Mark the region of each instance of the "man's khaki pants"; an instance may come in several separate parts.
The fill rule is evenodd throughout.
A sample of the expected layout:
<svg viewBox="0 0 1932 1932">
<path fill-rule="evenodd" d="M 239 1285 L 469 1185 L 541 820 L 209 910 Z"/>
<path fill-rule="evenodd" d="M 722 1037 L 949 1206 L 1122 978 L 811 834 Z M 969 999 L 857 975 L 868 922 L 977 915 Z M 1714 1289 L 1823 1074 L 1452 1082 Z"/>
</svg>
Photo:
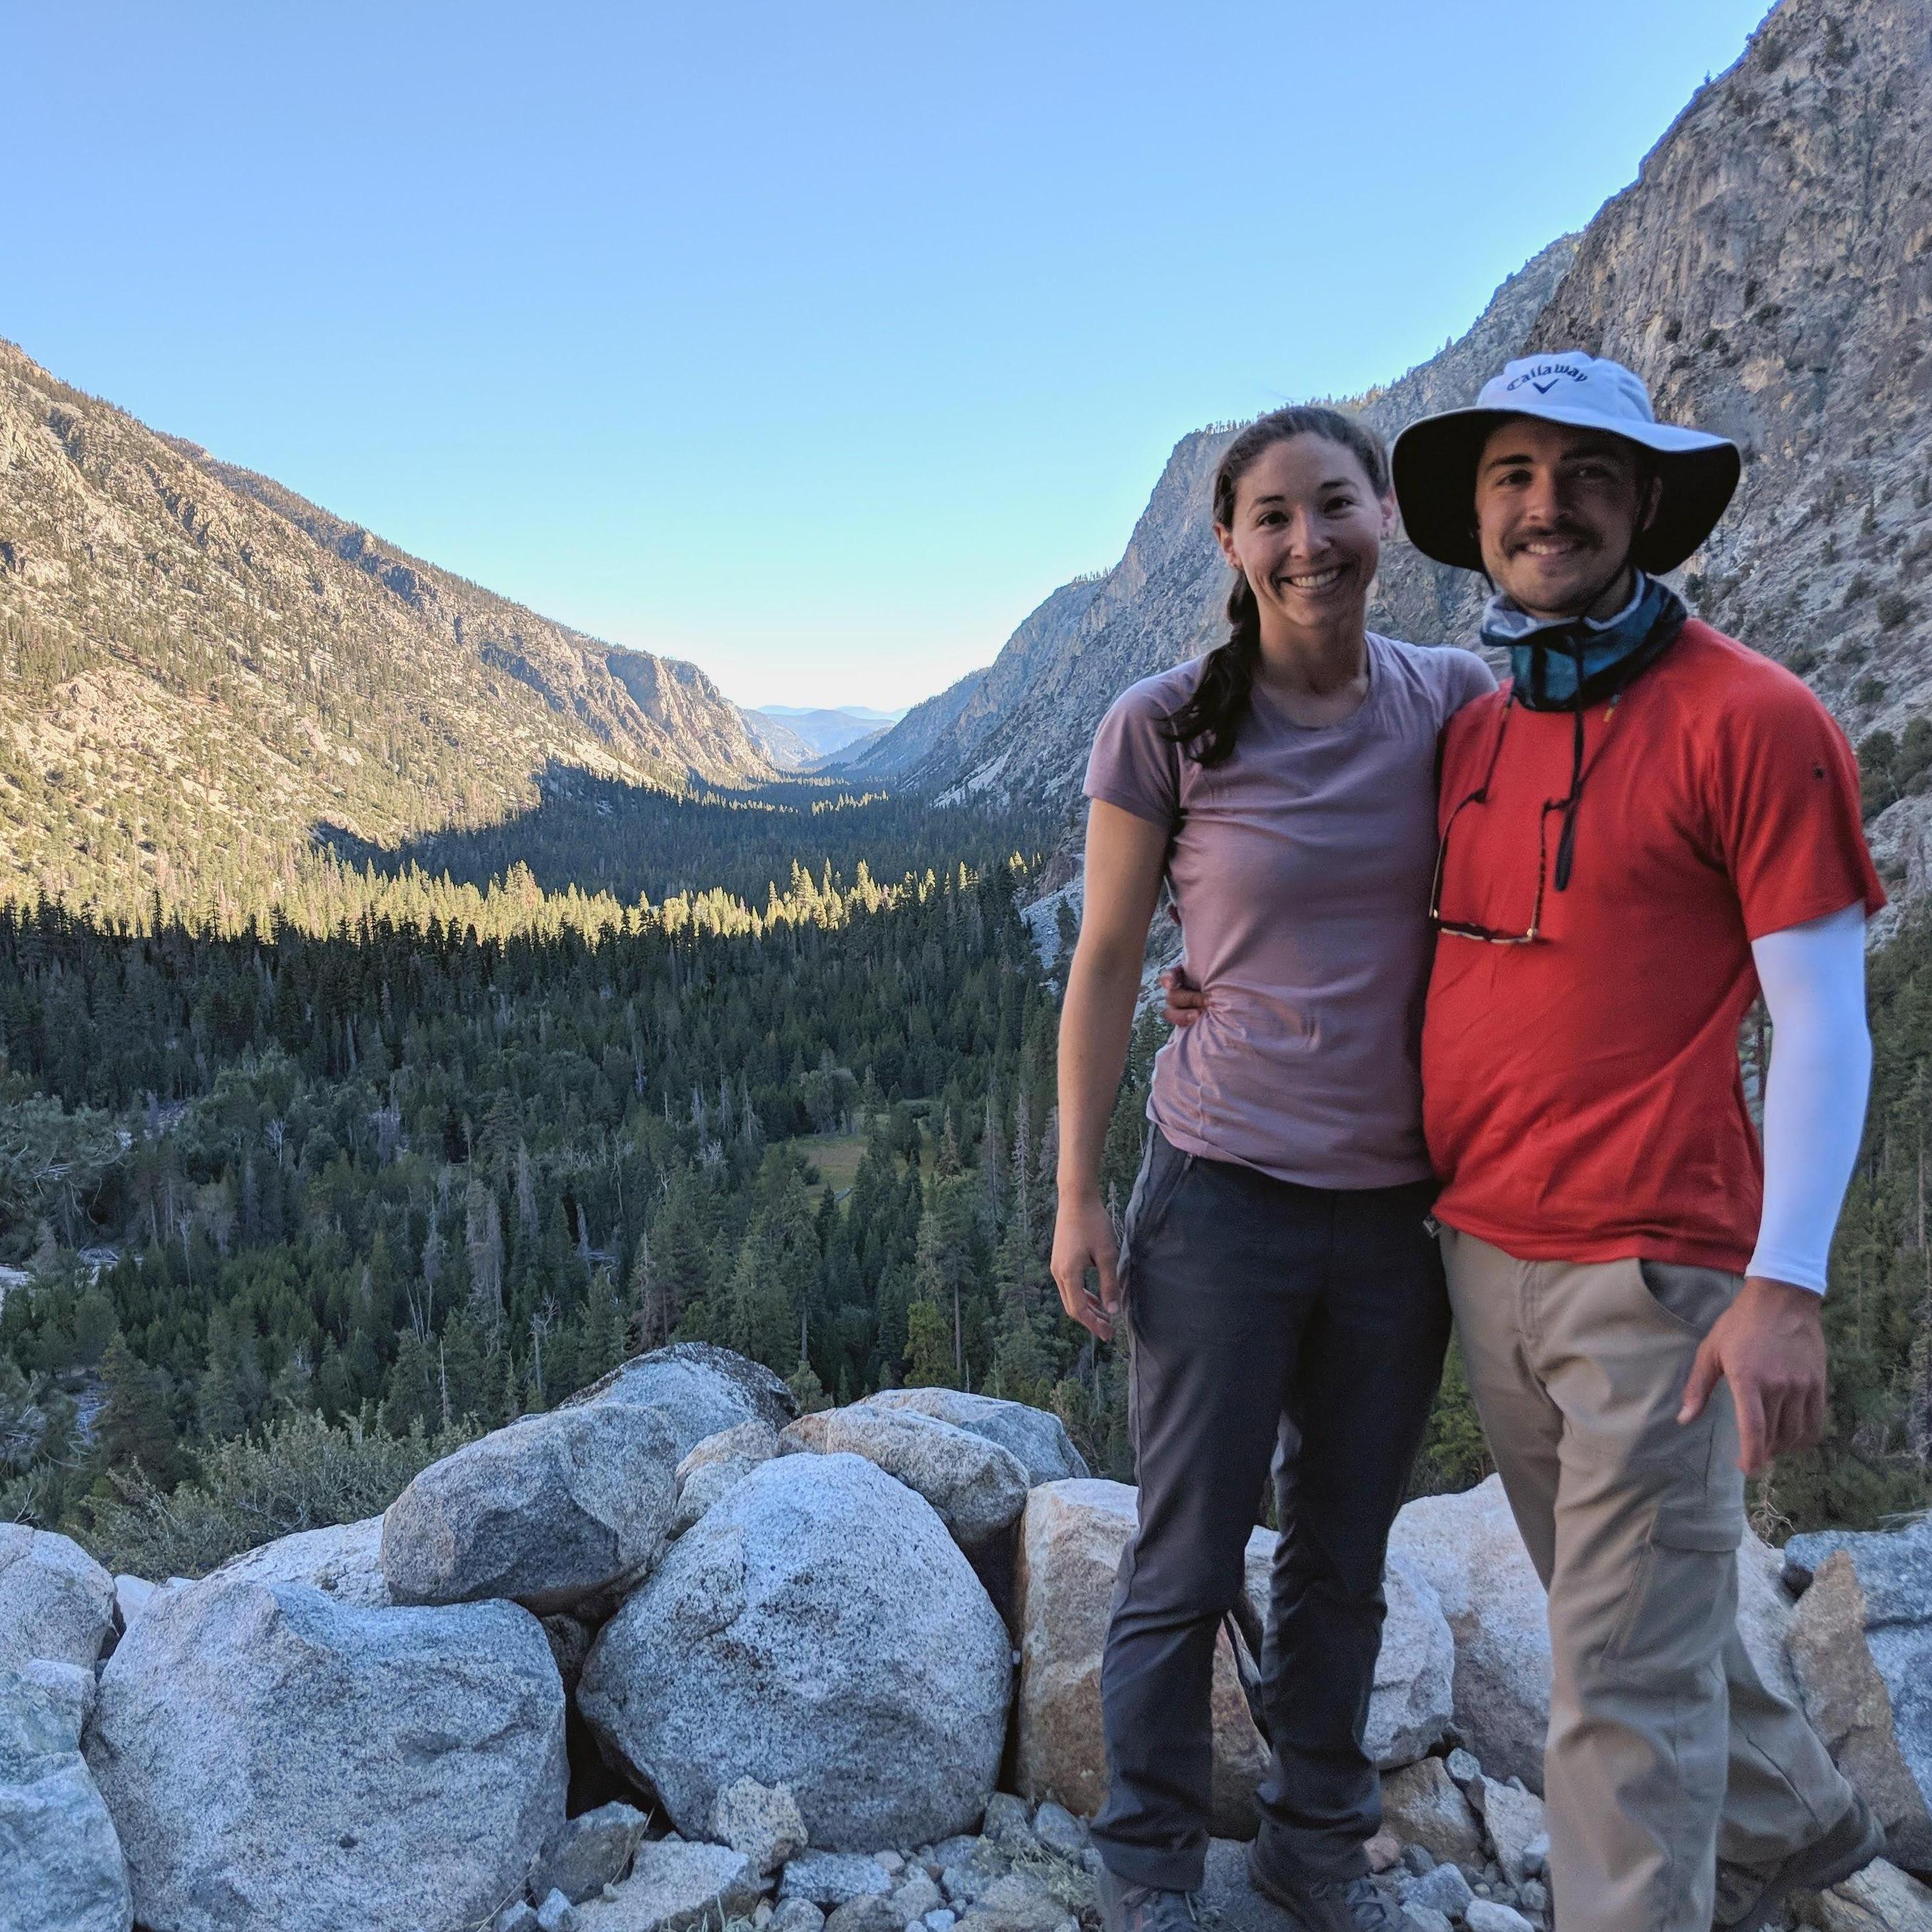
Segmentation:
<svg viewBox="0 0 1932 1932">
<path fill-rule="evenodd" d="M 1738 1289 L 1739 1277 L 1712 1270 L 1628 1260 L 1598 1264 L 1520 1261 L 1468 1234 L 1444 1228 L 1444 1249 L 1452 1304 L 1473 1396 L 1520 1530 L 1547 1592 L 1554 1676 L 1545 1772 L 1556 1932 L 1706 1932 L 1712 1924 L 1716 1854 L 1741 1864 L 1772 1864 L 1828 1831 L 1850 1810 L 1853 1796 L 1800 1714 L 1760 1681 L 1736 1633 L 1737 1555 L 1745 1520 L 1734 1409 L 1721 1382 L 1699 1420 L 1681 1426 L 1675 1420 L 1696 1347 Z"/>
</svg>

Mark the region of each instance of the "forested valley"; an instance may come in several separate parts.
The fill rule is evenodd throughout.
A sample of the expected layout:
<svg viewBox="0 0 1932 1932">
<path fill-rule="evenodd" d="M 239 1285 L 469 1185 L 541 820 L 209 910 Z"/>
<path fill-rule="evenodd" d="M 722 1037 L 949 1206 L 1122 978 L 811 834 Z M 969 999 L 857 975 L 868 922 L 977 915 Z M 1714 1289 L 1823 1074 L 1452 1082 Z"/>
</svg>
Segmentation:
<svg viewBox="0 0 1932 1932">
<path fill-rule="evenodd" d="M 1055 1408 L 1097 1472 L 1130 1476 L 1124 1348 L 1098 1346 L 1063 1317 L 1046 1268 L 1054 1210 L 1055 984 L 1022 909 L 1037 884 L 1045 826 L 792 786 L 741 800 L 619 801 L 594 785 L 561 800 L 534 844 L 469 841 L 434 877 L 411 858 L 309 858 L 277 905 L 0 906 L 0 1516 L 62 1528 L 142 1574 L 196 1571 L 266 1536 L 378 1510 L 416 1468 L 466 1436 L 561 1401 L 631 1354 L 680 1338 L 715 1340 L 771 1365 L 808 1408 L 900 1383 L 962 1384 Z M 1916 925 L 1877 958 L 1873 994 L 1880 1065 L 1866 1154 L 1841 1230 L 1832 1300 L 1834 1429 L 1825 1449 L 1786 1466 L 1756 1498 L 1763 1526 L 1875 1520 L 1926 1500 L 1932 1423 L 1924 1142 L 1932 1074 L 1932 931 Z M 1415 1487 L 1460 1487 L 1488 1466 L 1453 1358 Z M 1157 1020 L 1142 1022 L 1106 1148 L 1105 1180 L 1117 1210 L 1132 1185 Z M 694 886 L 708 836 L 714 884 Z"/>
</svg>

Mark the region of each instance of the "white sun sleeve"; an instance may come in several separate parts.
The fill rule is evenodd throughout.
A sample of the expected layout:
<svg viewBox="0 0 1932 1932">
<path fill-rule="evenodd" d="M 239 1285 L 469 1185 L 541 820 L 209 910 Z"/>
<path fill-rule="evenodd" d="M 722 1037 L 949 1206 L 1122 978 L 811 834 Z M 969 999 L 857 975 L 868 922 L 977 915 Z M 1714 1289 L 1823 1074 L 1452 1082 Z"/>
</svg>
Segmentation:
<svg viewBox="0 0 1932 1932">
<path fill-rule="evenodd" d="M 1766 935 L 1753 943 L 1753 956 L 1773 1030 L 1763 1105 L 1764 1204 L 1756 1246 L 1747 1272 L 1823 1293 L 1831 1241 L 1858 1150 L 1869 1091 L 1872 1054 L 1865 1007 L 1864 908 L 1856 904 L 1835 914 Z"/>
</svg>

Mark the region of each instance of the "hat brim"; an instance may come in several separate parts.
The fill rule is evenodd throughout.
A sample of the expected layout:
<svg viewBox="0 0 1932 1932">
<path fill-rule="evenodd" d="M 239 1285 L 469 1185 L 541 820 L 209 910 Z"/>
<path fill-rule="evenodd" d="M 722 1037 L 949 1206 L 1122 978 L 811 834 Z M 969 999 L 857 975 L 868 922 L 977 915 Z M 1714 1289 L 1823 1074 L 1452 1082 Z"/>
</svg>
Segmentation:
<svg viewBox="0 0 1932 1932">
<path fill-rule="evenodd" d="M 1656 574 L 1676 568 L 1701 546 L 1727 507 L 1741 475 L 1742 460 L 1737 446 L 1724 438 L 1668 423 L 1607 422 L 1594 413 L 1550 405 L 1529 409 L 1470 408 L 1442 412 L 1410 424 L 1396 439 L 1391 455 L 1392 477 L 1406 532 L 1415 547 L 1438 562 L 1477 572 L 1484 567 L 1474 526 L 1474 488 L 1478 460 L 1487 437 L 1498 423 L 1521 416 L 1616 436 L 1646 449 L 1663 487 L 1656 515 L 1633 546 L 1632 562 Z"/>
</svg>

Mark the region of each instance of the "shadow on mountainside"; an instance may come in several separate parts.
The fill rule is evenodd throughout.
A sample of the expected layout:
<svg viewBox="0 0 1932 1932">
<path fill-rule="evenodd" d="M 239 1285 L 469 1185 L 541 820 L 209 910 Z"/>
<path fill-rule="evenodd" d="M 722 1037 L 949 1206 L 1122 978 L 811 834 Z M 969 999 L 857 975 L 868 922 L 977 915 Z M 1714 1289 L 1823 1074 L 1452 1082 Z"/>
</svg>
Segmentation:
<svg viewBox="0 0 1932 1932">
<path fill-rule="evenodd" d="M 849 882 L 862 862 L 882 882 L 963 862 L 976 869 L 1043 844 L 1051 829 L 1033 815 L 976 804 L 939 811 L 920 796 L 861 791 L 831 781 L 805 779 L 729 791 L 698 790 L 682 796 L 604 778 L 552 760 L 539 775 L 540 802 L 493 824 L 424 833 L 390 848 L 324 820 L 311 828 L 313 843 L 344 863 L 396 877 L 414 869 L 482 887 L 522 866 L 544 892 L 606 892 L 626 903 L 718 888 L 760 903 L 770 886 L 786 886 L 796 864 L 818 878 L 826 868 Z"/>
</svg>

